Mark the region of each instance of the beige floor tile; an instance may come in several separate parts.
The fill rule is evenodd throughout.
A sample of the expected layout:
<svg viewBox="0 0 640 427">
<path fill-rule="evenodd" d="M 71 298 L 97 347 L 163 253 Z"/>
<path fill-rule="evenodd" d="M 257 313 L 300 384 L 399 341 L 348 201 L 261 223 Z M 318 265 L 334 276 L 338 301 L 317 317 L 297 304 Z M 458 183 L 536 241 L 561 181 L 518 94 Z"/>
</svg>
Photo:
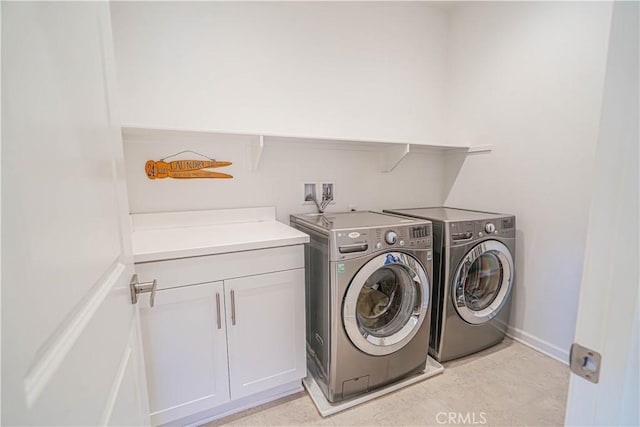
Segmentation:
<svg viewBox="0 0 640 427">
<path fill-rule="evenodd" d="M 301 393 L 237 414 L 207 425 L 207 427 L 228 426 L 428 426 L 451 425 L 450 421 L 455 421 L 454 425 L 523 426 L 550 426 L 563 424 L 569 378 L 569 370 L 567 366 L 510 339 L 506 339 L 503 343 L 477 354 L 445 363 L 445 373 L 326 418 L 321 418 L 307 393 Z"/>
<path fill-rule="evenodd" d="M 285 425 L 316 425 L 321 419 L 311 399 L 306 394 L 297 399 L 287 402 L 287 404 L 273 407 L 262 411 L 263 419 L 262 425 L 274 426 Z"/>
</svg>

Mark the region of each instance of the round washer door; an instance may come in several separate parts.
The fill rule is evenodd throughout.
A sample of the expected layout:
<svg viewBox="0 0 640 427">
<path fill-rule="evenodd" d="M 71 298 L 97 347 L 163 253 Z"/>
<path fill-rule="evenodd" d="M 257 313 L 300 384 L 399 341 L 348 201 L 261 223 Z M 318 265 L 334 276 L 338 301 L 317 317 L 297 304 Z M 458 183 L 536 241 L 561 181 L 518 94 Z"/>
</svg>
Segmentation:
<svg viewBox="0 0 640 427">
<path fill-rule="evenodd" d="M 342 315 L 346 333 L 353 344 L 365 353 L 373 355 L 386 355 L 397 351 L 409 343 L 418 331 L 426 316 L 429 302 L 430 288 L 426 272 L 418 260 L 407 254 L 396 252 L 388 252 L 375 257 L 363 266 L 350 282 L 343 305 Z"/>
<path fill-rule="evenodd" d="M 459 264 L 452 284 L 453 288 L 452 296 L 454 306 L 462 319 L 471 324 L 484 324 L 496 316 L 507 300 L 512 286 L 514 269 L 512 256 L 508 248 L 499 241 L 489 240 L 480 243 L 472 248 Z"/>
</svg>

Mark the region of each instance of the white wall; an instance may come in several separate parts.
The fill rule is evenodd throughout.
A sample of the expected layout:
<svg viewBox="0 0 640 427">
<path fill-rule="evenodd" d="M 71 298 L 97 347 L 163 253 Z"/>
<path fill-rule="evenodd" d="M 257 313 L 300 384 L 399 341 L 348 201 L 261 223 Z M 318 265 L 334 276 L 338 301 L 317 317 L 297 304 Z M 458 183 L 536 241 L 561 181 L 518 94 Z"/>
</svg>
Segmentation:
<svg viewBox="0 0 640 427">
<path fill-rule="evenodd" d="M 494 144 L 493 153 L 468 156 L 462 165 L 460 156 L 412 155 L 390 174 L 381 174 L 377 152 L 339 150 L 289 144 L 268 145 L 259 171 L 250 173 L 245 140 L 228 137 L 216 141 L 173 139 L 141 143 L 125 138 L 131 212 L 137 212 L 276 205 L 279 219 L 286 222 L 288 213 L 314 210 L 300 204 L 302 181 L 335 180 L 337 201 L 328 210 L 346 210 L 351 204 L 363 209 L 441 204 L 517 214 L 518 222 L 517 280 L 512 309 L 512 334 L 561 359 L 566 359 L 574 330 L 593 171 L 611 14 L 611 3 L 569 2 L 467 2 L 448 8 L 437 8 L 425 3 L 111 3 L 124 124 L 151 128 L 213 130 L 383 140 L 401 140 L 440 143 Z M 234 180 L 150 181 L 143 174 L 144 161 L 163 157 L 188 147 L 233 163 Z"/>
<path fill-rule="evenodd" d="M 113 2 L 111 6 L 115 47 L 118 66 L 123 124 L 130 126 L 190 130 L 215 130 L 271 134 L 434 143 L 442 143 L 444 138 L 444 102 L 446 18 L 444 10 L 422 3 L 392 2 L 368 3 L 344 2 Z"/>
<path fill-rule="evenodd" d="M 462 140 L 477 144 L 494 144 L 494 152 L 489 156 L 468 157 L 455 180 L 449 179 L 446 200 L 447 205 L 514 213 L 517 217 L 517 279 L 511 313 L 512 334 L 563 360 L 568 360 L 568 351 L 573 338 L 594 169 L 597 163 L 594 156 L 598 132 L 611 14 L 611 3 L 514 2 L 466 4 L 451 11 L 448 50 L 449 90 L 448 135 L 451 140 Z"/>
<path fill-rule="evenodd" d="M 443 143 L 446 15 L 444 10 L 424 4 L 396 3 L 207 3 L 117 2 L 111 4 L 123 123 L 139 127 L 190 130 L 217 130 L 273 134 Z M 154 143 L 124 136 L 131 213 L 143 212 L 276 205 L 279 219 L 288 222 L 288 214 L 315 210 L 312 206 L 302 204 L 304 181 L 334 180 L 336 201 L 328 210 L 346 210 L 353 204 L 360 210 L 442 203 L 443 166 L 440 155 L 411 154 L 392 174 L 381 173 L 380 155 L 376 152 L 268 142 L 259 171 L 251 173 L 247 152 L 248 137 L 181 136 L 153 137 Z M 234 180 L 149 181 L 142 168 L 147 159 L 157 159 L 184 149 L 191 149 L 235 163 L 229 168 Z"/>
<path fill-rule="evenodd" d="M 381 173 L 383 159 L 380 152 L 367 150 L 352 146 L 342 149 L 328 148 L 321 144 L 302 144 L 279 142 L 267 142 L 258 171 L 252 172 L 248 149 L 251 137 L 176 132 L 166 133 L 125 133 L 125 156 L 131 213 L 135 213 L 261 206 L 276 206 L 278 220 L 288 223 L 290 213 L 315 212 L 315 206 L 303 205 L 303 182 L 331 181 L 335 183 L 335 203 L 328 206 L 327 211 L 347 211 L 352 204 L 359 210 L 438 204 L 442 203 L 443 161 L 440 153 L 420 154 L 410 153 L 396 169 L 389 173 Z M 156 160 L 186 149 L 190 149 L 219 160 L 232 161 L 234 165 L 217 170 L 234 175 L 233 179 L 207 179 L 185 180 L 171 179 L 151 180 L 145 175 L 144 165 L 147 160 Z M 193 154 L 185 157 L 197 159 Z"/>
</svg>

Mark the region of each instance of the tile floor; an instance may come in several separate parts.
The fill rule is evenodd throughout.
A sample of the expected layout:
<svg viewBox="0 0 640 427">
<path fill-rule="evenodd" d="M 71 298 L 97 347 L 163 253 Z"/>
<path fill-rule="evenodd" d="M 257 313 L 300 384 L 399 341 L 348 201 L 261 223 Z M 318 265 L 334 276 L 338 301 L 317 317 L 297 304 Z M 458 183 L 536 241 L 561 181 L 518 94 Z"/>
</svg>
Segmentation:
<svg viewBox="0 0 640 427">
<path fill-rule="evenodd" d="M 445 363 L 445 373 L 326 418 L 320 416 L 308 395 L 304 392 L 212 422 L 205 427 L 232 426 L 413 426 L 449 425 L 536 426 L 550 425 L 558 426 L 563 424 L 569 378 L 569 367 L 510 339 L 506 339 L 503 343 L 475 355 Z M 449 420 L 450 412 L 456 421 Z"/>
</svg>

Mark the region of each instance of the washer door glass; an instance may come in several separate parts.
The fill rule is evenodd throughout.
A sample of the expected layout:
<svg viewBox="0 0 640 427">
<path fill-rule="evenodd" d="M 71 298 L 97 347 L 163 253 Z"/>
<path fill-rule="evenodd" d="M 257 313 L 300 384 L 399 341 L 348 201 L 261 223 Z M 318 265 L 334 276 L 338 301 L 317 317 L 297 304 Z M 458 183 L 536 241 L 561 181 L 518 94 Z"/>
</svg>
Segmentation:
<svg viewBox="0 0 640 427">
<path fill-rule="evenodd" d="M 507 247 L 500 242 L 491 240 L 479 244 L 469 251 L 458 267 L 453 283 L 454 290 L 453 295 L 455 308 L 463 319 L 471 324 L 482 324 L 496 316 L 508 298 L 513 279 L 513 259 Z"/>
<path fill-rule="evenodd" d="M 395 352 L 411 341 L 425 318 L 429 301 L 429 286 L 427 276 L 421 264 L 414 258 L 406 254 L 393 252 L 380 255 L 363 266 L 350 283 L 343 306 L 343 319 L 346 331 L 353 344 L 366 353 L 374 355 L 385 355 Z"/>
</svg>

